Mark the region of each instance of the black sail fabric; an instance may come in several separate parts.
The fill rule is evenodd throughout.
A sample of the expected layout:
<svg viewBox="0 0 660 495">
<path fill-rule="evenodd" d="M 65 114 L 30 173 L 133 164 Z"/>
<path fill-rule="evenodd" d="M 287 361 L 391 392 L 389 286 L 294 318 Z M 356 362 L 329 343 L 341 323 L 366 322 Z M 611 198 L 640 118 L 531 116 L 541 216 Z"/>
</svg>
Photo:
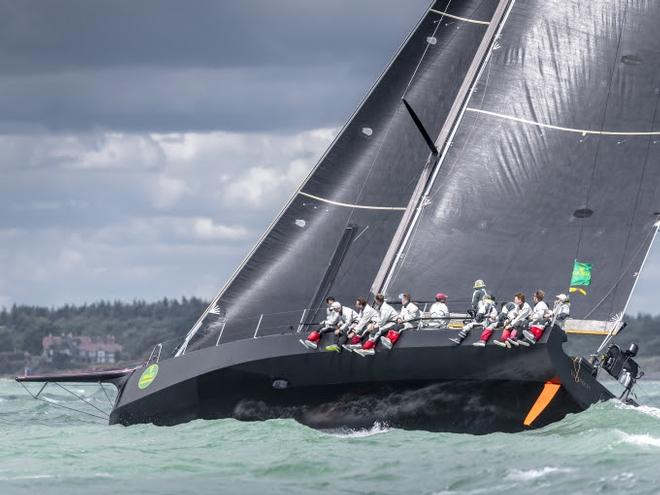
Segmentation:
<svg viewBox="0 0 660 495">
<path fill-rule="evenodd" d="M 409 289 L 419 299 L 429 298 L 440 289 L 455 300 L 467 300 L 475 279 L 484 279 L 499 300 L 510 300 L 518 290 L 530 295 L 535 289 L 543 289 L 551 295 L 569 291 L 574 260 L 592 265 L 590 285 L 577 286 L 571 294 L 573 318 L 607 320 L 621 316 L 655 232 L 660 208 L 657 188 L 660 177 L 660 125 L 657 119 L 660 94 L 660 2 L 644 0 L 515 0 L 473 93 L 424 203 L 424 208 L 401 251 L 403 257 L 391 272 L 387 291 L 393 294 Z"/>
<path fill-rule="evenodd" d="M 497 6 L 497 0 L 437 0 L 428 10 L 372 90 L 297 193 L 189 335 L 195 334 L 188 346 L 188 351 L 222 342 L 289 331 L 297 326 L 302 319 L 319 321 L 314 312 L 303 315 L 303 310 L 329 294 L 352 306 L 356 297 L 367 294 L 429 155 L 429 149 L 400 100 L 404 94 L 430 134 L 436 136 L 443 124 Z"/>
</svg>

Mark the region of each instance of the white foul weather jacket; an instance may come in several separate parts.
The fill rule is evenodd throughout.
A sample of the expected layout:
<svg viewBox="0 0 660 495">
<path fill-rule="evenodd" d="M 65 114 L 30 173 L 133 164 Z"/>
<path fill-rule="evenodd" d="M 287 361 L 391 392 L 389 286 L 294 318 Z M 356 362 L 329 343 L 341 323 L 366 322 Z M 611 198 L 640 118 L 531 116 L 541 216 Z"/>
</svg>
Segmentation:
<svg viewBox="0 0 660 495">
<path fill-rule="evenodd" d="M 428 325 L 441 328 L 446 328 L 448 324 L 449 309 L 445 303 L 441 302 L 435 302 L 430 309 L 430 316 L 436 319 L 432 319 L 428 321 Z"/>
<path fill-rule="evenodd" d="M 570 303 L 566 302 L 567 303 L 556 302 L 553 308 L 552 314 L 555 318 L 555 322 L 560 328 L 564 328 L 564 323 L 568 318 L 570 314 Z"/>
<path fill-rule="evenodd" d="M 547 318 L 546 314 L 550 311 L 547 305 L 544 301 L 539 301 L 534 307 L 530 319 L 531 323 L 537 323 L 541 322 Z"/>
<path fill-rule="evenodd" d="M 380 329 L 389 323 L 395 323 L 399 313 L 390 305 L 386 302 L 383 302 L 379 309 L 379 314 L 378 325 Z"/>
<path fill-rule="evenodd" d="M 415 326 L 409 321 L 421 318 L 420 317 L 420 310 L 414 303 L 410 302 L 403 306 L 399 314 L 399 318 L 404 322 L 404 328 L 409 329 Z"/>
<path fill-rule="evenodd" d="M 346 306 L 342 306 L 342 310 L 340 322 L 340 329 L 345 330 L 349 328 L 353 324 L 358 322 L 359 318 L 358 313 L 351 308 Z"/>
<path fill-rule="evenodd" d="M 516 307 L 509 315 L 511 319 L 510 325 L 513 326 L 519 324 L 528 318 L 532 314 L 532 309 L 530 305 L 526 302 L 519 307 Z"/>
<path fill-rule="evenodd" d="M 377 323 L 379 318 L 379 314 L 377 310 L 367 304 L 362 310 L 359 314 L 359 319 L 355 331 L 360 334 L 370 323 Z"/>
</svg>

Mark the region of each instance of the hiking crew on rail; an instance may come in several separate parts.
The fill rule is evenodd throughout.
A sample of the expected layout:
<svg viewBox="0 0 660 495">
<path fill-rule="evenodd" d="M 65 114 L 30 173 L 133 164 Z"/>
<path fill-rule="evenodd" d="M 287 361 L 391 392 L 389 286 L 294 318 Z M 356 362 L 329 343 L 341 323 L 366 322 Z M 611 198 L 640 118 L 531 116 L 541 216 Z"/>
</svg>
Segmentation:
<svg viewBox="0 0 660 495">
<path fill-rule="evenodd" d="M 327 345 L 324 350 L 337 352 L 348 351 L 363 356 L 375 355 L 379 342 L 386 348 L 392 350 L 404 331 L 417 328 L 448 329 L 451 315 L 447 306 L 447 295 L 439 291 L 429 312 L 423 314 L 408 293 L 401 294 L 401 311 L 397 310 L 387 302 L 383 293 L 376 294 L 373 306 L 369 305 L 365 297 L 357 297 L 354 309 L 343 305 L 332 296 L 326 298 L 326 318 L 318 324 L 318 329 L 313 330 L 299 342 L 309 349 L 316 350 L 325 334 L 333 333 L 334 343 Z M 483 280 L 476 280 L 467 318 L 456 336 L 449 339 L 456 345 L 461 345 L 474 328 L 480 331 L 479 338 L 472 345 L 478 347 L 485 347 L 495 331 L 501 329 L 501 336 L 492 343 L 507 349 L 522 346 L 528 347 L 537 343 L 546 329 L 555 325 L 562 328 L 570 313 L 570 301 L 566 294 L 557 294 L 552 311 L 545 301 L 545 293 L 538 289 L 533 296 L 533 308 L 526 301 L 525 295 L 519 292 L 514 295 L 512 302 L 503 303 L 498 313 L 495 298 L 489 293 Z"/>
</svg>

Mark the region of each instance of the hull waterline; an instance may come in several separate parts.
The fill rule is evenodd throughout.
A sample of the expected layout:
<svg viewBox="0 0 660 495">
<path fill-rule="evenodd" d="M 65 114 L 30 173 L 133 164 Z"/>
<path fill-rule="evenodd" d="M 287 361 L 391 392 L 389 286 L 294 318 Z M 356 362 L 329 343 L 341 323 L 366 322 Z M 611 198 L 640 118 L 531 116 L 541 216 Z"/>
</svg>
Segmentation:
<svg viewBox="0 0 660 495">
<path fill-rule="evenodd" d="M 451 330 L 409 331 L 391 352 L 380 347 L 374 356 L 363 357 L 347 352 L 308 351 L 299 344 L 300 334 L 271 336 L 233 342 L 159 362 L 157 374 L 147 387 L 140 388 L 141 368 L 132 374 L 121 388 L 109 422 L 127 425 L 138 423 L 172 425 L 196 419 L 236 418 L 242 420 L 261 420 L 277 418 L 292 418 L 315 428 L 360 428 L 379 423 L 401 428 L 476 433 L 523 431 L 525 418 L 548 381 L 562 383 L 558 392 L 531 426 L 538 427 L 560 420 L 567 414 L 582 411 L 593 403 L 613 397 L 591 374 L 589 366 L 582 360 L 571 359 L 562 351 L 563 331 L 554 328 L 536 346 L 505 349 L 491 345 L 481 348 L 470 345 L 478 336 L 473 334 L 460 346 L 455 346 L 447 340 L 456 333 Z"/>
</svg>

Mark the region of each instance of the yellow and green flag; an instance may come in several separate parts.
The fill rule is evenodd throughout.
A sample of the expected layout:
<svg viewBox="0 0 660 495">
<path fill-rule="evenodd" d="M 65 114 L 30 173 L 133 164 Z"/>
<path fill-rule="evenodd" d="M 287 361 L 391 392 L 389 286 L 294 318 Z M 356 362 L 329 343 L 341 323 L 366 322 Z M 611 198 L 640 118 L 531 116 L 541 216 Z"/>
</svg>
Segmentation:
<svg viewBox="0 0 660 495">
<path fill-rule="evenodd" d="M 578 292 L 583 295 L 587 294 L 586 290 L 577 286 L 589 286 L 591 282 L 592 264 L 581 262 L 575 259 L 574 263 L 570 285 L 570 293 Z"/>
</svg>

